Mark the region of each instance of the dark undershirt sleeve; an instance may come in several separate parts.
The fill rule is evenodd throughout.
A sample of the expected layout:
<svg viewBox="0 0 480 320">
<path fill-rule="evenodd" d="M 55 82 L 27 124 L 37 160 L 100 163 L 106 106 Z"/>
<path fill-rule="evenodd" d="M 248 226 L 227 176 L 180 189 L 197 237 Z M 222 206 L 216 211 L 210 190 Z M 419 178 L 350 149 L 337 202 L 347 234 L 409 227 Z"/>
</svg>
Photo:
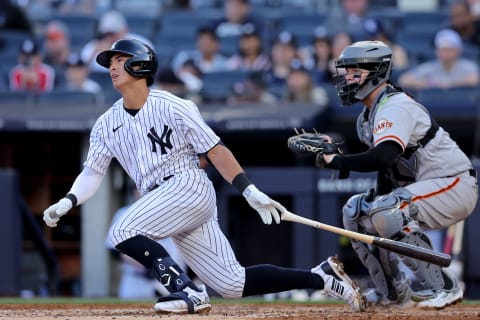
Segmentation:
<svg viewBox="0 0 480 320">
<path fill-rule="evenodd" d="M 367 151 L 359 153 L 353 154 L 337 155 L 327 167 L 344 171 L 371 172 L 377 171 L 391 167 L 396 159 L 403 153 L 402 147 L 397 143 L 393 141 L 385 141 Z"/>
</svg>

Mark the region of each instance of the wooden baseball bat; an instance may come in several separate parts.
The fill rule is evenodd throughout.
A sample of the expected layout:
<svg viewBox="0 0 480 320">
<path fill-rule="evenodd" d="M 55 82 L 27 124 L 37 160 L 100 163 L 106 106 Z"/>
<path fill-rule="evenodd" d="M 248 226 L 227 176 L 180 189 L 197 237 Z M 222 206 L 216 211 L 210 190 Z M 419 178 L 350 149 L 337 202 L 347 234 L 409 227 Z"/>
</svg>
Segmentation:
<svg viewBox="0 0 480 320">
<path fill-rule="evenodd" d="M 425 248 L 397 241 L 381 237 L 363 234 L 352 231 L 329 225 L 321 223 L 317 221 L 302 217 L 296 214 L 287 211 L 281 215 L 281 220 L 299 223 L 338 234 L 356 240 L 382 248 L 386 249 L 393 252 L 438 265 L 444 267 L 448 267 L 451 261 L 451 257 L 450 255 Z"/>
</svg>

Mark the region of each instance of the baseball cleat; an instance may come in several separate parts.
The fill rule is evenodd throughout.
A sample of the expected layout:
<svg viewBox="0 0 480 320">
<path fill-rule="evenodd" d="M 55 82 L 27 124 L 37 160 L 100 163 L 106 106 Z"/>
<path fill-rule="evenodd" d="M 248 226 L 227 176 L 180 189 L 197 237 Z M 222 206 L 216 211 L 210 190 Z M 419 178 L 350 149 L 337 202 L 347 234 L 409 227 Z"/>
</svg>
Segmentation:
<svg viewBox="0 0 480 320">
<path fill-rule="evenodd" d="M 454 285 L 450 290 L 441 289 L 437 290 L 433 290 L 434 294 L 434 297 L 420 302 L 417 305 L 418 308 L 425 309 L 442 309 L 450 305 L 453 305 L 457 303 L 462 301 L 463 297 L 463 290 L 459 287 L 457 282 L 455 281 Z"/>
<path fill-rule="evenodd" d="M 154 307 L 155 312 L 159 314 L 185 314 L 189 313 L 194 314 L 206 314 L 211 310 L 211 305 L 209 302 L 209 297 L 206 291 L 206 287 L 203 285 L 198 285 L 198 288 L 202 291 L 197 291 L 186 286 L 182 291 L 170 294 L 169 296 L 159 298 Z"/>
<path fill-rule="evenodd" d="M 329 295 L 344 300 L 356 311 L 365 311 L 367 303 L 365 296 L 362 295 L 359 288 L 344 271 L 342 263 L 335 257 L 329 257 L 328 259 L 310 270 L 313 272 L 321 276 L 324 281 L 324 292 Z"/>
</svg>

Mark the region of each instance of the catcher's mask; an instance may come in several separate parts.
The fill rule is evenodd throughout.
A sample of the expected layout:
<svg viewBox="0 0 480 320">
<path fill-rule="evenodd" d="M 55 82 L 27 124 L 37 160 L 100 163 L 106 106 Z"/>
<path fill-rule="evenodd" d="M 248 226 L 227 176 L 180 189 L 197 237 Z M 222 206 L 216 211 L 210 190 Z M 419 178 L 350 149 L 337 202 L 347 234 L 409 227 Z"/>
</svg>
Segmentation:
<svg viewBox="0 0 480 320">
<path fill-rule="evenodd" d="M 362 100 L 376 88 L 381 84 L 387 82 L 390 78 L 392 70 L 392 52 L 390 48 L 381 41 L 359 41 L 345 48 L 340 55 L 335 61 L 336 74 L 334 76 L 337 92 L 343 106 L 346 106 Z M 362 83 L 347 83 L 345 75 L 345 68 L 353 68 L 364 69 L 369 71 L 368 75 Z"/>
<path fill-rule="evenodd" d="M 127 59 L 124 65 L 125 70 L 132 76 L 137 77 L 146 77 L 148 86 L 153 84 L 158 65 L 156 55 L 152 48 L 140 41 L 133 39 L 121 39 L 114 42 L 110 50 L 106 50 L 98 54 L 96 58 L 97 63 L 106 68 L 110 68 L 110 60 L 113 55 L 119 53 L 131 56 L 131 58 Z"/>
</svg>

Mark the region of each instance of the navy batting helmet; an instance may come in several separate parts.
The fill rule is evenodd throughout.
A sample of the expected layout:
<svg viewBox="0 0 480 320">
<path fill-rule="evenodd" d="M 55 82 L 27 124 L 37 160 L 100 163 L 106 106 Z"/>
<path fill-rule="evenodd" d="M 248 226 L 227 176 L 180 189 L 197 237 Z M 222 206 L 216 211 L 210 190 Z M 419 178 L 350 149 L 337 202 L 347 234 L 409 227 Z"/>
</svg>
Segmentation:
<svg viewBox="0 0 480 320">
<path fill-rule="evenodd" d="M 156 55 L 152 48 L 145 44 L 135 39 L 121 39 L 114 42 L 110 50 L 106 50 L 100 53 L 96 58 L 97 63 L 106 68 L 110 68 L 110 60 L 113 55 L 118 53 L 132 56 L 125 62 L 124 66 L 125 70 L 131 75 L 135 77 L 147 77 L 147 83 L 149 86 L 153 84 L 158 65 Z"/>
</svg>

